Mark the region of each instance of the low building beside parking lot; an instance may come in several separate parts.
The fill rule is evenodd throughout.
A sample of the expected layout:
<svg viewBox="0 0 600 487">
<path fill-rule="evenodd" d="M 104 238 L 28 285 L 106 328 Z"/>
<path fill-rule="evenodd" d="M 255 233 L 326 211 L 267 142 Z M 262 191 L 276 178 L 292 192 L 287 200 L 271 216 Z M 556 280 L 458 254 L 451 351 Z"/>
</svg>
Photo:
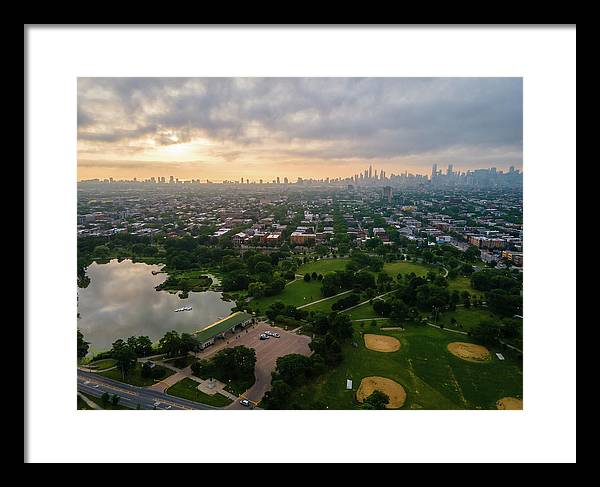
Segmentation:
<svg viewBox="0 0 600 487">
<path fill-rule="evenodd" d="M 238 311 L 214 323 L 195 333 L 196 338 L 199 340 L 201 350 L 215 343 L 215 340 L 220 338 L 223 339 L 228 332 L 235 333 L 236 329 L 240 328 L 244 328 L 255 322 L 252 315 L 248 313 Z"/>
</svg>

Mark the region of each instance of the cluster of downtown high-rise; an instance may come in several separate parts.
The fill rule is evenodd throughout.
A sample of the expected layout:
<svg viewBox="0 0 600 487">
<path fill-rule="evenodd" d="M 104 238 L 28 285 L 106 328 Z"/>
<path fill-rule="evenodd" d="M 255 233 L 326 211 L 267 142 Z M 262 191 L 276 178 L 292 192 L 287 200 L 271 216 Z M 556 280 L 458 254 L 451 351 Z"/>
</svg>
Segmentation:
<svg viewBox="0 0 600 487">
<path fill-rule="evenodd" d="M 80 181 L 84 183 L 125 183 L 171 185 L 190 184 L 259 185 L 311 185 L 315 184 L 324 185 L 375 186 L 417 186 L 421 185 L 459 187 L 508 187 L 521 188 L 523 183 L 523 173 L 512 165 L 507 172 L 494 168 L 454 171 L 452 163 L 448 165 L 446 171 L 439 170 L 437 164 L 433 164 L 431 175 L 413 174 L 406 171 L 399 174 L 392 173 L 388 174 L 384 169 L 377 169 L 371 165 L 366 169 L 349 177 L 327 178 L 316 179 L 298 177 L 294 183 L 286 177 L 281 178 L 278 176 L 272 179 L 256 179 L 242 178 L 234 180 L 213 181 L 209 179 L 191 179 L 181 180 L 173 176 L 167 178 L 163 176 L 153 177 L 144 179 L 116 180 L 111 177 L 104 179 L 91 179 Z"/>
</svg>

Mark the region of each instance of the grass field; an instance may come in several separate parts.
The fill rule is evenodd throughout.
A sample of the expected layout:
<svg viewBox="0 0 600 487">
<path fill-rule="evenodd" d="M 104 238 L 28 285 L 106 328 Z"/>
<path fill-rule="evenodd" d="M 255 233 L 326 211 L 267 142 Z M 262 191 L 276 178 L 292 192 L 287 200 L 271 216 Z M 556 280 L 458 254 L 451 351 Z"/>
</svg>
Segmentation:
<svg viewBox="0 0 600 487">
<path fill-rule="evenodd" d="M 472 307 L 468 309 L 463 307 L 457 307 L 456 311 L 447 311 L 441 314 L 437 324 L 442 324 L 446 327 L 466 331 L 472 330 L 478 326 L 481 321 L 486 320 L 490 320 L 494 321 L 500 319 L 485 308 L 476 308 Z M 451 322 L 452 317 L 456 319 L 457 323 L 453 325 Z"/>
<path fill-rule="evenodd" d="M 112 359 L 103 359 L 93 362 L 91 362 L 88 366 L 97 370 L 104 370 L 115 366 L 116 364 L 116 360 Z"/>
<path fill-rule="evenodd" d="M 316 261 L 310 262 L 301 266 L 298 270 L 297 273 L 302 275 L 314 272 L 325 275 L 326 273 L 333 272 L 337 270 L 345 270 L 346 266 L 351 260 L 347 258 L 339 258 L 337 259 L 323 259 Z"/>
<path fill-rule="evenodd" d="M 369 302 L 364 304 L 344 313 L 350 317 L 353 320 L 372 318 L 377 318 L 378 316 L 373 309 L 372 305 Z"/>
<path fill-rule="evenodd" d="M 365 326 L 365 332 L 383 334 L 395 337 L 402 343 L 399 351 L 390 353 L 377 352 L 366 349 L 357 323 L 353 340 L 358 345 L 344 344 L 344 359 L 341 365 L 332 369 L 316 380 L 294 391 L 290 403 L 290 408 L 355 409 L 360 407 L 354 396 L 362 378 L 369 376 L 380 376 L 392 379 L 402 385 L 407 393 L 407 400 L 402 409 L 496 409 L 495 402 L 503 396 L 522 397 L 522 367 L 509 351 L 501 350 L 507 360 L 500 361 L 494 356 L 489 363 L 472 363 L 461 360 L 447 352 L 447 344 L 456 341 L 472 341 L 468 338 L 429 327 L 409 327 L 404 331 L 378 331 Z M 353 379 L 353 390 L 345 390 L 346 379 Z"/>
<path fill-rule="evenodd" d="M 152 378 L 146 378 L 141 376 L 141 366 L 138 362 L 133 370 L 131 370 L 127 376 L 123 379 L 121 371 L 117 369 L 101 372 L 99 374 L 106 377 L 135 386 L 144 387 L 152 385 L 157 381 Z M 173 374 L 175 371 L 157 366 L 165 371 L 165 375 L 159 379 L 159 381 Z"/>
<path fill-rule="evenodd" d="M 263 313 L 269 306 L 275 302 L 280 301 L 286 304 L 292 305 L 297 307 L 314 301 L 322 299 L 321 292 L 321 281 L 314 281 L 306 282 L 302 279 L 299 279 L 286 286 L 282 292 L 278 295 L 254 299 L 249 303 L 251 310 L 259 309 Z"/>
<path fill-rule="evenodd" d="M 425 276 L 430 271 L 437 271 L 436 267 L 418 263 L 402 261 L 387 263 L 384 264 L 383 270 L 393 277 L 395 279 L 399 273 L 404 275 L 409 274 L 413 272 L 418 276 Z"/>
<path fill-rule="evenodd" d="M 347 297 L 351 294 L 347 293 L 340 296 L 332 297 L 331 298 L 316 304 L 307 306 L 304 309 L 308 311 L 317 311 L 321 312 L 328 313 L 332 312 L 331 306 L 338 301 Z"/>
<path fill-rule="evenodd" d="M 224 407 L 230 404 L 232 401 L 228 398 L 218 393 L 211 395 L 202 392 L 197 389 L 198 382 L 188 378 L 185 378 L 178 382 L 166 390 L 166 393 L 175 396 L 201 403 L 217 407 Z"/>
<path fill-rule="evenodd" d="M 468 291 L 472 297 L 477 296 L 484 296 L 481 292 L 472 288 L 469 277 L 460 276 L 454 279 L 449 280 L 448 290 L 452 292 L 452 291 L 457 290 L 461 293 L 464 291 Z"/>
</svg>

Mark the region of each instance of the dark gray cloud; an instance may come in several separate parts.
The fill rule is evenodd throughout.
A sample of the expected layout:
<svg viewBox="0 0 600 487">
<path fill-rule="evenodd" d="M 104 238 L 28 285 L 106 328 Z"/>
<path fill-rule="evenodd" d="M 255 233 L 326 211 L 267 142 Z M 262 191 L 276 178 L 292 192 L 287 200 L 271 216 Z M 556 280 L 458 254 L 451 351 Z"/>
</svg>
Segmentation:
<svg viewBox="0 0 600 487">
<path fill-rule="evenodd" d="M 406 157 L 456 151 L 475 159 L 488 153 L 522 155 L 522 78 L 81 78 L 78 87 L 78 113 L 79 139 L 84 141 L 114 143 L 147 136 L 160 146 L 187 141 L 200 136 L 237 146 L 280 150 L 306 158 L 383 158 Z"/>
</svg>

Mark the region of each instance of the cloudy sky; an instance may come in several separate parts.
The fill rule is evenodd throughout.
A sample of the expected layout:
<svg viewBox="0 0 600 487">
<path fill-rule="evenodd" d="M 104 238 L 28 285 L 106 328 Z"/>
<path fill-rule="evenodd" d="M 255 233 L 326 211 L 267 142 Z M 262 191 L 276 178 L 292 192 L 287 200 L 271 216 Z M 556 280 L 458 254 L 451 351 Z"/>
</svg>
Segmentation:
<svg viewBox="0 0 600 487">
<path fill-rule="evenodd" d="M 371 164 L 389 174 L 402 172 L 429 173 L 434 162 L 441 167 L 451 163 L 460 170 L 488 167 L 507 168 L 511 165 L 522 168 L 522 80 L 517 78 L 142 78 L 78 78 L 78 178 L 147 178 L 153 176 L 219 180 L 244 178 L 269 180 L 279 177 L 297 178 L 348 177 Z"/>
</svg>

